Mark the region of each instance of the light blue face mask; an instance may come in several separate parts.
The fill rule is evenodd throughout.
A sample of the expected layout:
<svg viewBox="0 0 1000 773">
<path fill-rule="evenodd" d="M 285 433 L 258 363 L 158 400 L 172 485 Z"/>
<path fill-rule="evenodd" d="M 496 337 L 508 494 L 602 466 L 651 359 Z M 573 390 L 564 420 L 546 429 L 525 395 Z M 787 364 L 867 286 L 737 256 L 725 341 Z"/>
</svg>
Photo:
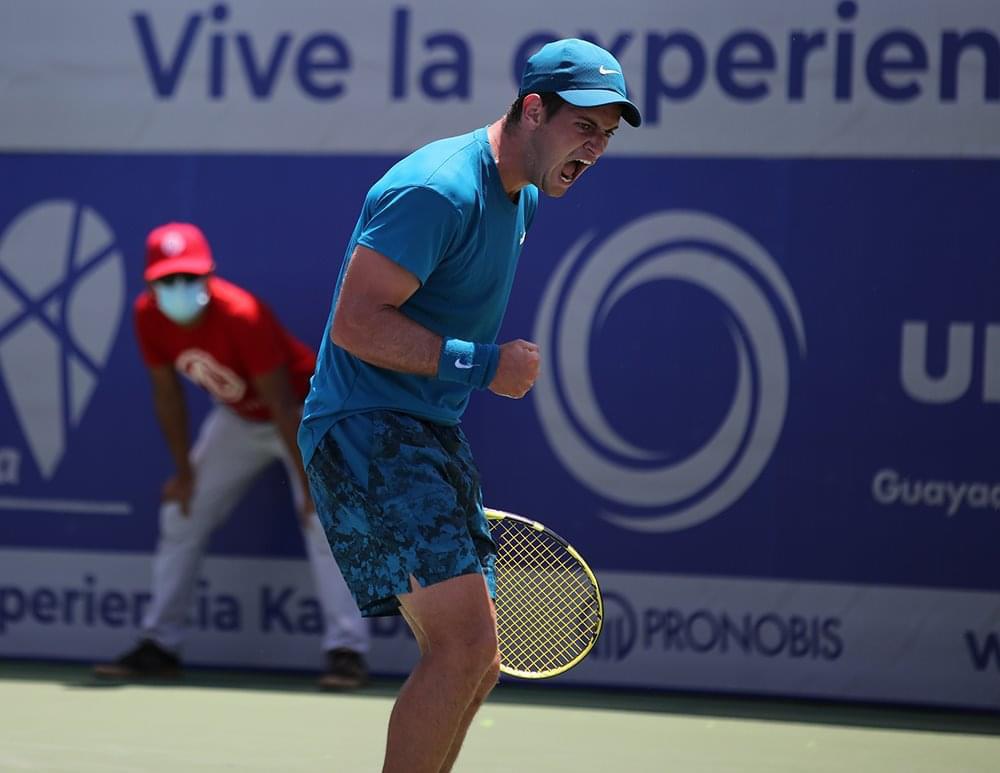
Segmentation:
<svg viewBox="0 0 1000 773">
<path fill-rule="evenodd" d="M 158 307 L 163 314 L 178 324 L 186 324 L 197 318 L 209 301 L 209 295 L 207 289 L 207 280 L 203 278 L 195 279 L 184 279 L 176 278 L 169 283 L 160 281 L 153 283 L 153 290 Z"/>
</svg>

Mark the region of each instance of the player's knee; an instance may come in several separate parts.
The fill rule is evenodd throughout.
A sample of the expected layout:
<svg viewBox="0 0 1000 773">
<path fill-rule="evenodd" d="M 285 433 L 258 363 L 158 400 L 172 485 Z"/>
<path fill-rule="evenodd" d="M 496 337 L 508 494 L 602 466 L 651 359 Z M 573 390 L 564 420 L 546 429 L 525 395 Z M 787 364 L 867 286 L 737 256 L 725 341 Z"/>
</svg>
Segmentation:
<svg viewBox="0 0 1000 773">
<path fill-rule="evenodd" d="M 497 649 L 488 667 L 482 681 L 483 691 L 484 698 L 496 685 L 499 680 L 500 672 L 500 654 Z"/>
<path fill-rule="evenodd" d="M 495 685 L 499 678 L 500 655 L 495 634 L 490 641 L 483 646 L 482 655 L 482 659 L 483 668 L 481 672 L 481 683 L 485 688 L 483 692 L 483 698 Z"/>
<path fill-rule="evenodd" d="M 476 651 L 477 663 L 480 667 L 481 673 L 485 673 L 493 668 L 493 664 L 498 662 L 499 654 L 498 649 L 498 645 L 495 633 L 491 630 L 480 638 L 476 643 Z"/>
<path fill-rule="evenodd" d="M 492 668 L 492 664 L 497 661 L 498 656 L 496 636 L 492 629 L 483 627 L 482 630 L 467 628 L 458 632 L 437 650 L 455 669 L 464 673 L 478 682 L 480 678 Z"/>
<path fill-rule="evenodd" d="M 483 703 L 487 698 L 490 693 L 498 684 L 500 673 L 500 659 L 498 653 L 481 677 L 473 698 L 473 701 L 478 705 Z"/>
</svg>

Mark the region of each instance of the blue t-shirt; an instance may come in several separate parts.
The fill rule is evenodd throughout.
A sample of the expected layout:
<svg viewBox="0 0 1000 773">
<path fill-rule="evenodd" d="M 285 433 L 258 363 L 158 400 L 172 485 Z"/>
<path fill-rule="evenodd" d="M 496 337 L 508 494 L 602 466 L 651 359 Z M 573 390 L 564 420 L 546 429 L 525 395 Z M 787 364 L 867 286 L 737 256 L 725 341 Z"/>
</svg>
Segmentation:
<svg viewBox="0 0 1000 773">
<path fill-rule="evenodd" d="M 439 335 L 481 343 L 495 343 L 506 308 L 520 251 L 537 206 L 538 190 L 530 184 L 521 190 L 516 204 L 505 193 L 485 128 L 467 134 L 430 143 L 398 162 L 370 189 L 347 249 L 337 282 L 299 432 L 299 444 L 305 464 L 333 423 L 348 415 L 374 409 L 396 410 L 444 424 L 457 424 L 467 405 L 471 388 L 463 384 L 389 370 L 368 364 L 334 344 L 330 337 L 331 324 L 347 263 L 359 243 L 402 265 L 420 280 L 421 285 L 399 311 Z"/>
</svg>

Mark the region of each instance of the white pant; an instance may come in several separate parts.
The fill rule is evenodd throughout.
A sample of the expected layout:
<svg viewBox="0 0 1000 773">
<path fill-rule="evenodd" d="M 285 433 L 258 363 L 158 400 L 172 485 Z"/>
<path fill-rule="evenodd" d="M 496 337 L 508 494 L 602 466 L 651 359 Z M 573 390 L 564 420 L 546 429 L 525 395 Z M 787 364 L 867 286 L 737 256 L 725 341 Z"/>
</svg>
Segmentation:
<svg viewBox="0 0 1000 773">
<path fill-rule="evenodd" d="M 303 499 L 299 477 L 276 427 L 273 423 L 247 421 L 226 408 L 217 405 L 206 417 L 191 453 L 191 461 L 195 474 L 195 485 L 187 516 L 183 515 L 177 502 L 165 502 L 160 509 L 160 535 L 153 561 L 151 605 L 143 621 L 143 634 L 169 650 L 179 650 L 191 605 L 201 561 L 210 533 L 224 522 L 256 476 L 269 464 L 279 458 L 284 463 L 297 508 Z M 323 648 L 328 651 L 341 646 L 362 653 L 368 650 L 368 630 L 337 566 L 316 514 L 303 534 L 319 600 L 326 620 Z"/>
</svg>

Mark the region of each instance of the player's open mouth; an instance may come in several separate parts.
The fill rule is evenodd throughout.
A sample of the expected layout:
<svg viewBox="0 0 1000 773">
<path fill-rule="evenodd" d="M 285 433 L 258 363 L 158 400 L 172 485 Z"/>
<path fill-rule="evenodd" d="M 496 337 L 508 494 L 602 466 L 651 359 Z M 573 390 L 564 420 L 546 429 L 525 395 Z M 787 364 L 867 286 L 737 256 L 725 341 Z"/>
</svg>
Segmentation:
<svg viewBox="0 0 1000 773">
<path fill-rule="evenodd" d="M 560 175 L 560 179 L 566 184 L 570 184 L 582 173 L 584 169 L 592 165 L 592 162 L 581 159 L 573 159 L 565 164 L 562 169 Z"/>
</svg>

